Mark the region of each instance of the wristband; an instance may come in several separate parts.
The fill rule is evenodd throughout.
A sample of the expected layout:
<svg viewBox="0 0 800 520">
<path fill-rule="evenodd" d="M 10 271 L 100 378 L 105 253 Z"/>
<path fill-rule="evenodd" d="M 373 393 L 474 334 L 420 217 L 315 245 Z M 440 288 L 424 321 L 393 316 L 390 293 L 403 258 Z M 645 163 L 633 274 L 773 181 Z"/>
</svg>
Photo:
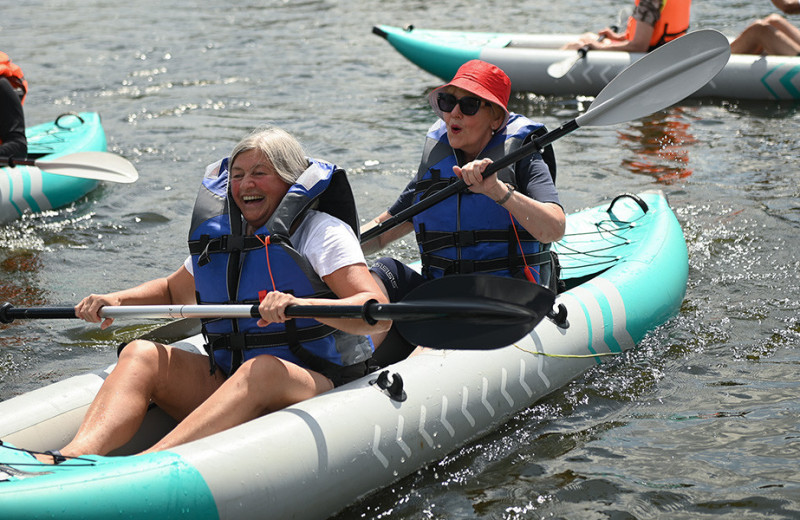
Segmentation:
<svg viewBox="0 0 800 520">
<path fill-rule="evenodd" d="M 508 190 L 507 192 L 501 199 L 494 201 L 498 204 L 502 206 L 503 205 L 510 199 L 513 194 L 515 190 L 514 186 L 513 186 L 508 183 L 506 183 Z"/>
</svg>

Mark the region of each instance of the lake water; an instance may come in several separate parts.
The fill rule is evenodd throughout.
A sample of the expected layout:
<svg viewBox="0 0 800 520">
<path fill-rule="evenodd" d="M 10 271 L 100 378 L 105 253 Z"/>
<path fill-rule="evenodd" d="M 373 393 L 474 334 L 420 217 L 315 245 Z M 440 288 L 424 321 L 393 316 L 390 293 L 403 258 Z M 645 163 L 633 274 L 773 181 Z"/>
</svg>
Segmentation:
<svg viewBox="0 0 800 520">
<path fill-rule="evenodd" d="M 495 432 L 342 512 L 337 518 L 506 518 L 787 518 L 800 516 L 800 315 L 800 243 L 800 178 L 796 141 L 800 125 L 797 103 L 689 101 L 643 120 L 608 127 L 582 128 L 557 142 L 560 194 L 568 212 L 594 205 L 623 192 L 664 189 L 684 229 L 690 253 L 689 287 L 680 315 L 648 336 L 636 351 L 592 371 L 521 414 Z M 386 0 L 345 1 L 135 2 L 68 0 L 2 2 L 0 45 L 24 70 L 32 88 L 25 107 L 28 124 L 41 123 L 68 111 L 97 111 L 103 118 L 110 150 L 133 160 L 142 178 L 134 185 L 107 184 L 67 209 L 28 217 L 0 229 L 0 299 L 19 306 L 72 305 L 88 293 L 118 290 L 173 271 L 187 254 L 183 243 L 203 166 L 223 156 L 241 136 L 260 123 L 275 123 L 298 135 L 311 155 L 332 160 L 348 170 L 362 217 L 368 218 L 386 208 L 416 169 L 424 133 L 433 119 L 423 95 L 441 82 L 409 63 L 370 30 L 377 24 L 475 30 L 533 32 L 581 32 L 613 23 L 618 9 L 631 2 L 586 0 L 578 11 L 565 2 L 499 0 L 487 3 L 452 0 L 437 2 Z M 3 399 L 113 361 L 117 343 L 150 327 L 120 322 L 110 334 L 80 322 L 30 321 L 0 327 L 0 395 Z M 694 5 L 691 26 L 715 28 L 734 36 L 752 19 L 773 11 L 769 1 L 737 2 L 711 0 Z M 588 101 L 517 94 L 510 107 L 554 128 L 579 114 Z M 407 260 L 414 257 L 413 239 L 388 251 Z"/>
</svg>

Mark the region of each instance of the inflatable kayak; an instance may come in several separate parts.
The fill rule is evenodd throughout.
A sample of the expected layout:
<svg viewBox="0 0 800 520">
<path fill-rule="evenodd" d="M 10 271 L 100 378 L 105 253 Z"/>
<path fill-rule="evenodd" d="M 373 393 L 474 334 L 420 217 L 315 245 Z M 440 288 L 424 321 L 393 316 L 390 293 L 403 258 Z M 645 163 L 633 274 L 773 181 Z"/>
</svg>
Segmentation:
<svg viewBox="0 0 800 520">
<path fill-rule="evenodd" d="M 337 389 L 215 435 L 164 452 L 132 456 L 169 430 L 173 423 L 157 408 L 151 409 L 143 427 L 131 443 L 107 457 L 86 456 L 53 466 L 40 464 L 25 450 L 59 449 L 74 435 L 84 413 L 111 367 L 67 379 L 0 403 L 0 510 L 6 518 L 180 518 L 203 519 L 326 518 L 496 428 L 587 370 L 633 347 L 645 334 L 678 313 L 686 290 L 688 267 L 687 247 L 679 223 L 660 191 L 622 196 L 603 205 L 568 216 L 567 236 L 555 246 L 560 256 L 566 288 L 555 300 L 567 315 L 543 320 L 525 338 L 495 350 L 426 350 Z M 196 335 L 178 343 L 185 348 L 198 349 L 203 339 Z"/>
<path fill-rule="evenodd" d="M 611 51 L 589 51 L 584 58 L 578 60 L 563 77 L 555 78 L 548 73 L 548 68 L 555 63 L 571 62 L 577 55 L 577 51 L 560 50 L 561 46 L 578 38 L 580 34 L 520 34 L 417 29 L 412 27 L 403 28 L 381 25 L 373 28 L 373 33 L 384 38 L 403 56 L 419 67 L 448 82 L 463 63 L 472 59 L 479 59 L 495 64 L 506 72 L 511 79 L 513 90 L 544 95 L 596 95 L 618 74 L 626 67 L 643 56 L 643 54 Z M 711 97 L 731 99 L 776 100 L 800 99 L 800 57 L 741 55 L 734 54 L 719 74 L 708 83 L 690 96 L 696 98 Z"/>
<path fill-rule="evenodd" d="M 36 212 L 63 207 L 82 197 L 97 187 L 100 181 L 55 174 L 30 166 L 19 165 L 14 167 L 0 167 L 0 223 L 8 222 L 17 218 L 27 211 Z M 54 121 L 26 128 L 26 135 L 28 142 L 28 158 L 49 160 L 77 152 L 94 151 L 106 151 L 106 138 L 98 113 L 83 112 L 78 114 L 61 114 Z"/>
</svg>

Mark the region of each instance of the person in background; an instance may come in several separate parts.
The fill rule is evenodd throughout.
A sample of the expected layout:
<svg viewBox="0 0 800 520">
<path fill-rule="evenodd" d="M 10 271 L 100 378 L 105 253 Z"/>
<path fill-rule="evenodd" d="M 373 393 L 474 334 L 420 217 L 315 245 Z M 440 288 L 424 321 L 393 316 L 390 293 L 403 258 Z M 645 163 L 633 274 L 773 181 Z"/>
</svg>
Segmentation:
<svg viewBox="0 0 800 520">
<path fill-rule="evenodd" d="M 757 54 L 792 56 L 800 55 L 800 30 L 778 14 L 771 14 L 765 18 L 754 21 L 731 43 L 731 52 L 738 54 Z M 773 4 L 785 14 L 800 14 L 800 0 L 772 0 Z"/>
<path fill-rule="evenodd" d="M 25 158 L 27 154 L 27 141 L 25 133 L 25 126 L 23 106 L 28 89 L 28 85 L 19 66 L 11 62 L 7 54 L 0 51 L 0 157 L 7 158 Z"/>
<path fill-rule="evenodd" d="M 486 62 L 473 60 L 463 64 L 450 82 L 433 90 L 427 99 L 438 119 L 427 133 L 422 158 L 417 173 L 391 207 L 361 228 L 363 232 L 399 213 L 422 199 L 462 178 L 469 188 L 438 203 L 399 225 L 362 244 L 365 253 L 371 254 L 414 230 L 422 262 L 421 274 L 391 257 L 379 258 L 370 270 L 389 300 L 395 302 L 426 280 L 452 274 L 483 273 L 520 278 L 552 287 L 554 267 L 548 245 L 564 236 L 566 218 L 555 187 L 555 159 L 550 146 L 484 178 L 482 173 L 492 162 L 510 153 L 546 130 L 543 126 L 507 109 L 511 88 L 510 78 L 500 69 Z M 378 366 L 401 359 L 414 349 L 393 330 L 390 341 L 382 344 L 383 336 L 372 337 L 380 347 L 374 355 Z"/>
<path fill-rule="evenodd" d="M 122 349 L 116 368 L 109 374 L 88 410 L 74 439 L 64 449 L 36 456 L 43 462 L 61 463 L 65 458 L 91 454 L 104 455 L 128 442 L 138 430 L 152 401 L 178 422 L 175 428 L 146 452 L 162 450 L 216 433 L 321 393 L 366 375 L 373 345 L 365 335 L 388 330 L 392 322 L 380 321 L 373 326 L 360 319 L 287 319 L 286 308 L 291 305 L 362 305 L 371 299 L 385 304 L 387 300 L 371 276 L 357 238 L 358 224 L 355 203 L 344 171 L 329 163 L 306 158 L 300 144 L 285 131 L 272 127 L 257 131 L 236 144 L 230 156 L 208 167 L 194 207 L 189 240 L 190 257 L 172 274 L 126 290 L 85 297 L 75 308 L 76 316 L 90 322 L 101 322 L 104 329 L 113 321 L 98 314 L 105 305 L 129 305 L 223 303 L 259 303 L 260 319 L 212 319 L 202 322 L 208 356 L 149 341 L 135 340 Z"/>
<path fill-rule="evenodd" d="M 610 28 L 603 29 L 598 34 L 588 33 L 583 35 L 579 40 L 567 44 L 561 49 L 574 50 L 586 47 L 591 50 L 600 50 L 634 52 L 649 52 L 668 42 L 686 34 L 689 28 L 691 4 L 691 0 L 635 0 L 635 8 L 628 20 L 625 32 L 619 33 Z"/>
</svg>

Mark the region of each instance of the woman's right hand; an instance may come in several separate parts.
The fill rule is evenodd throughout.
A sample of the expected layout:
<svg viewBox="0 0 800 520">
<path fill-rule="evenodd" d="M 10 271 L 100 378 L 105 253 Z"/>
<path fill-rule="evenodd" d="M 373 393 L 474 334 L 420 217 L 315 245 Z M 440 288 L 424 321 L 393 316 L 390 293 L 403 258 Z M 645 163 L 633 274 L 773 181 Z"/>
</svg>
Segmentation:
<svg viewBox="0 0 800 520">
<path fill-rule="evenodd" d="M 290 305 L 295 305 L 305 303 L 303 301 L 290 294 L 277 291 L 270 291 L 262 300 L 259 305 L 259 313 L 261 317 L 257 323 L 258 327 L 265 327 L 272 323 L 283 323 L 288 319 L 285 313 L 286 308 Z"/>
<path fill-rule="evenodd" d="M 113 323 L 113 318 L 102 318 L 99 313 L 101 308 L 108 305 L 114 306 L 121 303 L 114 298 L 111 298 L 110 295 L 101 295 L 91 294 L 79 302 L 75 307 L 75 313 L 77 317 L 86 321 L 94 323 L 101 322 L 101 329 L 105 329 Z"/>
</svg>

